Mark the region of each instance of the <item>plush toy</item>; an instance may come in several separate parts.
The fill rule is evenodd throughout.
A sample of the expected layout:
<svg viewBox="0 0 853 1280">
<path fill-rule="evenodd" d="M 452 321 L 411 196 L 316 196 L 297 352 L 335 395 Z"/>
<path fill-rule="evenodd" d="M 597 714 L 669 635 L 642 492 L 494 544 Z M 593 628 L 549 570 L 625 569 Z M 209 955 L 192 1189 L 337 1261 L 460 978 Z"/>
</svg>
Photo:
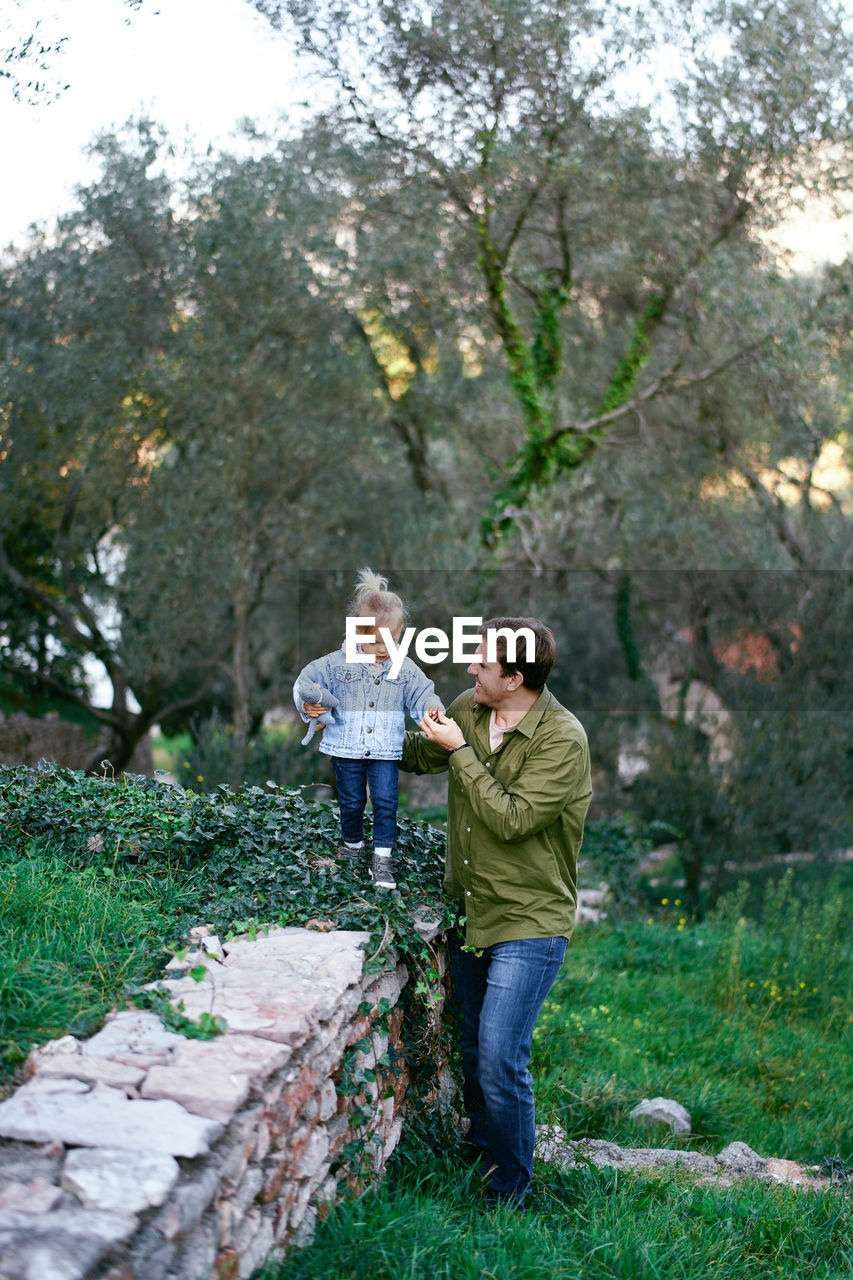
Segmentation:
<svg viewBox="0 0 853 1280">
<path fill-rule="evenodd" d="M 299 684 L 299 695 L 303 703 L 321 703 L 328 708 L 319 717 L 311 718 L 307 733 L 302 740 L 302 745 L 308 745 L 316 731 L 318 724 L 326 726 L 334 722 L 334 711 L 340 704 L 336 696 L 319 684 L 313 682 L 305 681 Z"/>
</svg>

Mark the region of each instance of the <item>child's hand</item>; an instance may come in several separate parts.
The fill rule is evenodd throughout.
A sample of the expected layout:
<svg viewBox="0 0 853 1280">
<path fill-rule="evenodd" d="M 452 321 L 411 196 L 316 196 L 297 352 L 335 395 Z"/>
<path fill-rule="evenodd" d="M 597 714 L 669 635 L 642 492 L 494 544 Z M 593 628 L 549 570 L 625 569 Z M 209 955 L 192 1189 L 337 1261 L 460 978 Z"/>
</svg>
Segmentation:
<svg viewBox="0 0 853 1280">
<path fill-rule="evenodd" d="M 302 703 L 307 716 L 312 719 L 318 717 L 329 709 L 320 703 Z M 320 731 L 326 726 L 318 725 L 316 730 Z"/>
<path fill-rule="evenodd" d="M 426 716 L 437 723 L 440 723 L 440 718 L 442 711 L 440 704 L 431 704 L 426 711 Z"/>
<path fill-rule="evenodd" d="M 432 707 L 424 716 L 420 723 L 420 727 L 429 739 L 435 742 L 446 750 L 450 751 L 465 744 L 464 736 L 458 725 L 453 719 L 448 717 L 437 707 Z M 434 710 L 438 714 L 434 716 L 430 715 Z"/>
</svg>

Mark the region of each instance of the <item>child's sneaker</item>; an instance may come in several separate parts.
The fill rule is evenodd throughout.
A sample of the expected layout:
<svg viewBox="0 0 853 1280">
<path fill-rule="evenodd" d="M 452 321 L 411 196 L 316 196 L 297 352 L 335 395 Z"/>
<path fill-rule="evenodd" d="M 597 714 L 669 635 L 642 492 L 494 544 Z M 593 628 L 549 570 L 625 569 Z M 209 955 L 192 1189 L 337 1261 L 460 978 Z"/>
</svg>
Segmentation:
<svg viewBox="0 0 853 1280">
<path fill-rule="evenodd" d="M 387 854 L 374 853 L 371 861 L 370 870 L 371 877 L 376 885 L 389 890 L 396 888 L 396 881 L 394 875 L 394 868 L 392 856 Z"/>
<path fill-rule="evenodd" d="M 339 860 L 355 861 L 363 859 L 365 852 L 364 845 L 353 847 L 341 842 L 338 846 L 335 852 L 335 856 Z"/>
</svg>

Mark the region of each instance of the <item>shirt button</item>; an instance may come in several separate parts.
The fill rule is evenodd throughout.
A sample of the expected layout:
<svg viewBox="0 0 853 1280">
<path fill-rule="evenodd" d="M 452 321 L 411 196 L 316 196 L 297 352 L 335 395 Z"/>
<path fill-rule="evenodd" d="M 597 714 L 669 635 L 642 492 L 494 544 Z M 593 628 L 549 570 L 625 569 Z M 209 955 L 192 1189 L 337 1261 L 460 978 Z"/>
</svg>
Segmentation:
<svg viewBox="0 0 853 1280">
<path fill-rule="evenodd" d="M 466 830 L 469 834 L 471 830 L 470 826 L 466 828 Z"/>
<path fill-rule="evenodd" d="M 471 896 L 471 891 L 466 891 L 466 896 Z"/>
<path fill-rule="evenodd" d="M 466 858 L 464 861 L 463 859 L 464 865 L 468 865 L 468 861 Z"/>
<path fill-rule="evenodd" d="M 486 767 L 489 768 L 491 767 L 491 762 L 486 762 Z"/>
</svg>

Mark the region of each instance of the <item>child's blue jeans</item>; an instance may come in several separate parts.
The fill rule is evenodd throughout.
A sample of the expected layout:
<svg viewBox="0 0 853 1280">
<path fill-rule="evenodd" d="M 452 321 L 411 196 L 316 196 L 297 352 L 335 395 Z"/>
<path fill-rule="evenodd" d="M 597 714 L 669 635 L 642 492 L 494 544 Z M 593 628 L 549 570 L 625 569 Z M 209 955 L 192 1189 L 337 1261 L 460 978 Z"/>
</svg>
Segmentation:
<svg viewBox="0 0 853 1280">
<path fill-rule="evenodd" d="M 343 840 L 352 843 L 358 843 L 364 840 L 363 818 L 369 789 L 373 812 L 373 839 L 375 848 L 391 848 L 395 842 L 397 831 L 396 815 L 398 804 L 398 762 L 394 760 L 373 760 L 332 757 L 340 809 Z"/>
</svg>

